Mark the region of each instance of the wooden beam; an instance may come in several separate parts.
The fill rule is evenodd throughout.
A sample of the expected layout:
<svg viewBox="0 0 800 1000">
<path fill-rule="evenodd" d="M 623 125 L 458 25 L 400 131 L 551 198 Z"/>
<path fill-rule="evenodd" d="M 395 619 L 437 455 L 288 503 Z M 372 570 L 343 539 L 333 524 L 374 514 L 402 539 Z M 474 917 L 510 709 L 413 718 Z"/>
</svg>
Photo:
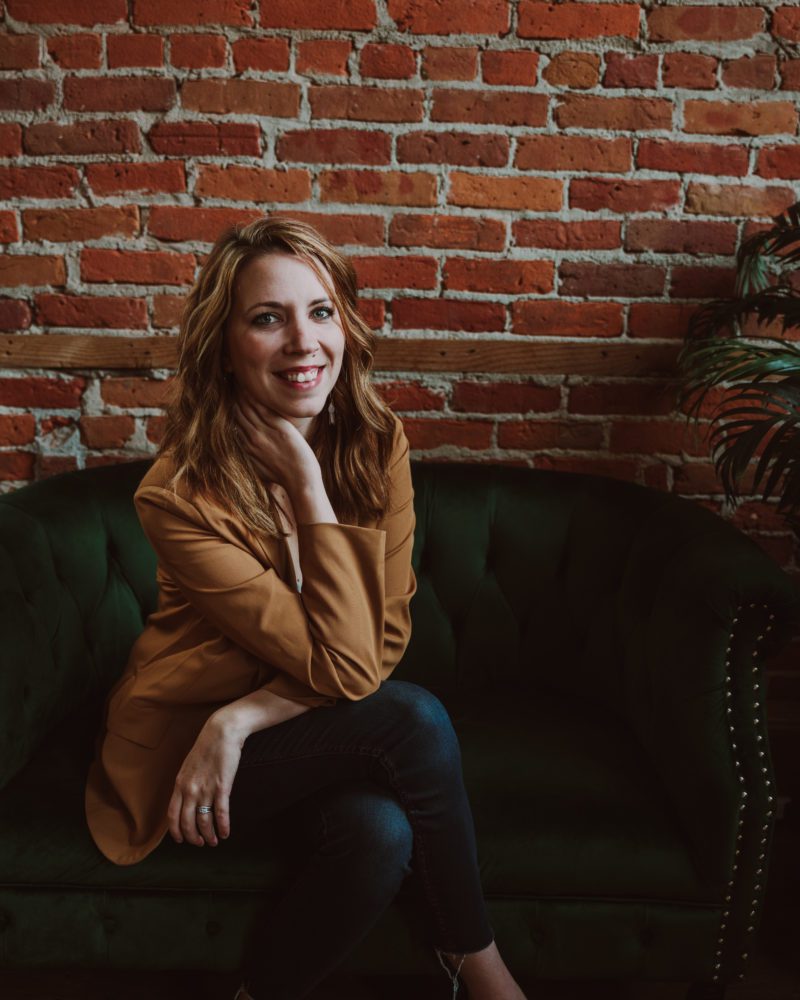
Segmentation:
<svg viewBox="0 0 800 1000">
<path fill-rule="evenodd" d="M 675 361 L 682 344 L 652 344 L 560 341 L 556 343 L 526 340 L 433 339 L 429 338 L 379 338 L 376 348 L 375 370 L 407 373 L 434 372 L 542 375 L 571 374 L 606 376 L 677 376 Z M 174 368 L 177 361 L 177 336 L 134 336 L 29 334 L 0 336 L 0 366 L 10 368 L 83 369 L 133 369 Z"/>
</svg>

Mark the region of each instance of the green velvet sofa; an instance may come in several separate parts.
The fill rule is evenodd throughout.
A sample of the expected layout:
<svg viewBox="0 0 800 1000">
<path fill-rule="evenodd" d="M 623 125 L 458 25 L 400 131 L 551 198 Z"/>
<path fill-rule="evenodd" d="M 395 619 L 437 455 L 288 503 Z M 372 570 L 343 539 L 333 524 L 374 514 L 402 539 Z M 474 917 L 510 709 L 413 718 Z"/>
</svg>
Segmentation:
<svg viewBox="0 0 800 1000">
<path fill-rule="evenodd" d="M 690 997 L 722 997 L 726 984 L 744 976 L 760 918 L 777 803 L 765 721 L 765 664 L 800 628 L 800 596 L 791 579 L 750 539 L 704 507 L 681 497 L 610 478 L 548 470 L 414 461 L 412 465 L 417 521 L 413 562 L 419 585 L 412 603 L 413 639 L 394 676 L 426 686 L 444 701 L 457 729 L 476 827 L 483 884 L 499 947 L 513 973 L 525 980 L 668 980 L 686 983 Z M 83 787 L 105 693 L 123 668 L 132 644 L 156 602 L 155 558 L 135 515 L 132 497 L 149 459 L 54 476 L 0 497 L 0 714 L 0 967 L 7 969 L 74 967 L 236 971 L 248 921 L 278 887 L 289 862 L 279 837 L 270 849 L 226 858 L 166 841 L 140 865 L 117 868 L 97 851 L 84 824 Z M 340 971 L 347 973 L 438 976 L 450 986 L 419 932 L 419 903 L 403 890 Z"/>
</svg>

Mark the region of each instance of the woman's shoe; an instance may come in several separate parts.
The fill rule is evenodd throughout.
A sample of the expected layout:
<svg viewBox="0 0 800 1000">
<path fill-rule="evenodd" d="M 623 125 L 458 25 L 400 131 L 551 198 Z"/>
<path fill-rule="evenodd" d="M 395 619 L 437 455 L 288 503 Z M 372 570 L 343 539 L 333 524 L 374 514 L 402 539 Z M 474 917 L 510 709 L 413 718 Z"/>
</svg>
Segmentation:
<svg viewBox="0 0 800 1000">
<path fill-rule="evenodd" d="M 243 983 L 238 989 L 233 999 L 234 1000 L 253 1000 L 245 988 Z"/>
</svg>

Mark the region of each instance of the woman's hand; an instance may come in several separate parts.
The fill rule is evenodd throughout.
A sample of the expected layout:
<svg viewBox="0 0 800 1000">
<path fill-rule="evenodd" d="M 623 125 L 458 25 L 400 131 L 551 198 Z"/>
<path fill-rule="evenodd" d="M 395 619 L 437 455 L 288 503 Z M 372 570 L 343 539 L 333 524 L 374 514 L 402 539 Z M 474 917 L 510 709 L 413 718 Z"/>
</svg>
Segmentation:
<svg viewBox="0 0 800 1000">
<path fill-rule="evenodd" d="M 217 834 L 224 839 L 230 835 L 229 799 L 232 786 L 240 762 L 243 740 L 238 733 L 225 728 L 212 716 L 202 729 L 179 771 L 167 812 L 170 833 L 177 843 L 182 843 L 184 839 L 197 846 L 217 846 Z M 197 813 L 197 805 L 213 805 L 213 813 Z"/>
<path fill-rule="evenodd" d="M 311 447 L 295 425 L 276 411 L 257 400 L 242 389 L 234 406 L 234 414 L 241 430 L 244 447 L 250 455 L 262 480 L 279 484 L 289 492 L 315 482 L 321 475 L 319 463 Z"/>
</svg>

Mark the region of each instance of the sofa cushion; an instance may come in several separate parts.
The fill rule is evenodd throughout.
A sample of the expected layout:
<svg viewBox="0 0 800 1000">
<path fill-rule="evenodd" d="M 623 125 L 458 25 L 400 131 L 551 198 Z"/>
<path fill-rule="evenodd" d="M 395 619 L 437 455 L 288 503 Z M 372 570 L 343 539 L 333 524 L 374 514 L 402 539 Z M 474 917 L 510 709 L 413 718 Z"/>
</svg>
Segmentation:
<svg viewBox="0 0 800 1000">
<path fill-rule="evenodd" d="M 704 885 L 693 869 L 662 788 L 626 724 L 588 703 L 556 695 L 534 697 L 509 694 L 467 705 L 448 707 L 461 744 L 465 779 L 475 821 L 484 891 L 488 894 L 714 902 L 720 888 Z M 25 768 L 10 782 L 0 800 L 0 886 L 82 887 L 229 890 L 273 889 L 285 874 L 294 848 L 278 822 L 259 832 L 259 843 L 224 841 L 215 849 L 174 844 L 169 834 L 155 851 L 138 865 L 119 867 L 104 858 L 89 836 L 83 813 L 83 786 L 101 710 L 96 704 L 71 715 L 38 750 Z"/>
</svg>

